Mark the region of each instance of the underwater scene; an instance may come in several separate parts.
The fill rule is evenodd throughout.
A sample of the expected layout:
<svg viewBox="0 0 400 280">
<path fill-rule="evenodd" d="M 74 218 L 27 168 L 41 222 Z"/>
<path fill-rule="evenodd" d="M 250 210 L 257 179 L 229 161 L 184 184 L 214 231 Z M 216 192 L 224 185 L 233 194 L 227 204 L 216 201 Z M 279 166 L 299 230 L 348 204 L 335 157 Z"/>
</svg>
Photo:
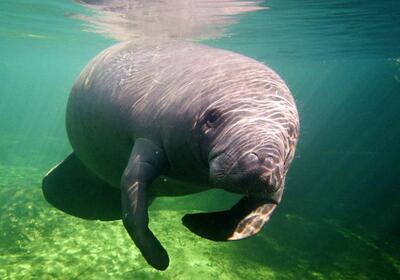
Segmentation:
<svg viewBox="0 0 400 280">
<path fill-rule="evenodd" d="M 371 1 L 341 0 L 275 0 L 261 1 L 229 0 L 166 0 L 160 1 L 120 0 L 55 0 L 0 0 L 0 279 L 288 279 L 400 279 L 400 2 L 396 0 Z M 296 152 L 287 174 L 282 199 L 259 233 L 243 240 L 218 242 L 201 237 L 185 227 L 181 219 L 187 214 L 221 211 L 232 208 L 243 195 L 211 187 L 201 192 L 180 196 L 159 196 L 148 207 L 149 227 L 169 254 L 169 266 L 163 271 L 152 268 L 125 229 L 119 213 L 117 218 L 80 218 L 66 213 L 49 203 L 42 191 L 42 180 L 50 170 L 73 152 L 66 130 L 66 110 L 71 89 L 85 65 L 103 50 L 119 42 L 128 40 L 139 46 L 149 42 L 176 40 L 188 41 L 234 52 L 255 59 L 276 71 L 290 89 L 297 107 L 300 126 Z M 107 207 L 108 201 L 94 199 L 80 199 L 87 209 Z M 68 205 L 70 198 L 79 200 L 80 195 L 71 191 L 58 196 L 59 201 Z M 110 205 L 122 207 L 110 197 Z"/>
</svg>

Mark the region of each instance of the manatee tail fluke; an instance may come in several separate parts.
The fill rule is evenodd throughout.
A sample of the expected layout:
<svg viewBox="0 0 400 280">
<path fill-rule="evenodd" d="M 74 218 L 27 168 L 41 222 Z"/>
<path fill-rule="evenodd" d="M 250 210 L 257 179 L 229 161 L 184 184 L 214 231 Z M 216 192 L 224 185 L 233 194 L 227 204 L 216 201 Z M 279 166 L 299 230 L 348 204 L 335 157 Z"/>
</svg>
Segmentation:
<svg viewBox="0 0 400 280">
<path fill-rule="evenodd" d="M 62 211 L 74 216 L 91 220 L 114 220 L 121 219 L 121 210 L 120 191 L 112 187 L 94 175 L 91 171 L 87 169 L 79 159 L 72 153 L 66 159 L 49 171 L 42 181 L 42 189 L 45 199 L 52 205 Z"/>
<path fill-rule="evenodd" d="M 248 197 L 244 197 L 235 205 L 229 210 L 217 212 L 189 214 L 185 215 L 182 220 L 183 224 L 192 232 L 202 237 L 215 241 L 237 240 L 247 238 L 257 234 L 268 220 L 277 205 L 276 203 L 269 203 L 257 198 Z"/>
</svg>

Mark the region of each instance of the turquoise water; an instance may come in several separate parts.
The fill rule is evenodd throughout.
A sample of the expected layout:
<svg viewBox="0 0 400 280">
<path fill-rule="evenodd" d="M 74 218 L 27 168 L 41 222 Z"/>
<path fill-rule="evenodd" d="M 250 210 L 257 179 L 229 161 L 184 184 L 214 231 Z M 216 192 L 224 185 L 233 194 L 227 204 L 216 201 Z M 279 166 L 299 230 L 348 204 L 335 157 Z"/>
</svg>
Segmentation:
<svg viewBox="0 0 400 280">
<path fill-rule="evenodd" d="M 158 272 L 147 265 L 125 231 L 120 221 L 108 222 L 82 220 L 60 212 L 45 201 L 41 192 L 41 180 L 47 170 L 71 153 L 64 126 L 64 112 L 70 88 L 82 68 L 95 54 L 115 42 L 98 34 L 82 31 L 84 23 L 69 16 L 78 13 L 89 13 L 84 8 L 69 1 L 3 1 L 0 7 L 0 279 L 398 279 L 400 275 L 400 41 L 400 4 L 396 1 L 316 1 L 272 0 L 265 3 L 270 9 L 240 15 L 238 23 L 229 27 L 230 36 L 206 41 L 207 44 L 236 51 L 257 59 L 271 66 L 286 80 L 296 99 L 301 117 L 302 131 L 297 153 L 287 179 L 286 190 L 281 204 L 262 233 L 253 238 L 237 242 L 215 243 L 193 235 L 179 222 L 184 213 L 227 209 L 237 197 L 221 192 L 212 191 L 186 197 L 157 199 L 150 209 L 151 227 L 169 252 L 171 263 L 166 272 Z"/>
</svg>

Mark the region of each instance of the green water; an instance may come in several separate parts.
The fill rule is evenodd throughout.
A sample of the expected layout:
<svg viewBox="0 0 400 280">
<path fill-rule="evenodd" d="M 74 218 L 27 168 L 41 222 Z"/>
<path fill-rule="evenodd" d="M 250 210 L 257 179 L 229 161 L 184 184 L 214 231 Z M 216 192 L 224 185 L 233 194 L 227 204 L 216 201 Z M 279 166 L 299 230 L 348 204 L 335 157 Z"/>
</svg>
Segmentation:
<svg viewBox="0 0 400 280">
<path fill-rule="evenodd" d="M 165 272 L 157 272 L 145 262 L 124 229 L 120 221 L 108 222 L 82 220 L 60 212 L 45 201 L 41 192 L 41 180 L 48 169 L 71 153 L 64 128 L 64 112 L 70 88 L 82 68 L 94 55 L 114 42 L 99 35 L 82 31 L 82 23 L 67 16 L 73 13 L 86 13 L 83 8 L 68 1 L 4 1 L 0 2 L 0 279 L 400 279 L 400 4 L 396 1 L 304 1 L 267 1 L 270 9 L 241 16 L 240 22 L 230 28 L 231 36 L 205 43 L 243 53 L 262 61 L 276 69 L 288 83 L 297 101 L 301 118 L 302 132 L 295 160 L 289 173 L 283 201 L 262 233 L 253 238 L 237 242 L 214 243 L 194 235 L 181 224 L 180 219 L 185 213 L 229 208 L 237 198 L 222 192 L 213 191 L 180 198 L 161 198 L 155 201 L 150 210 L 151 227 L 169 252 L 171 264 Z"/>
</svg>

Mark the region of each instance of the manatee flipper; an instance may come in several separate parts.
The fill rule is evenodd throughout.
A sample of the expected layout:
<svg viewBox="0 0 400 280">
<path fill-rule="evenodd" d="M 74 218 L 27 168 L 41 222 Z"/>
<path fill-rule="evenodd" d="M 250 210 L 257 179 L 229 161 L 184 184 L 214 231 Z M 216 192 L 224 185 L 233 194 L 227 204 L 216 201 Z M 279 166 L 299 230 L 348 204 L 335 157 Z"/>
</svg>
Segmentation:
<svg viewBox="0 0 400 280">
<path fill-rule="evenodd" d="M 100 179 L 84 166 L 82 162 L 72 153 L 63 161 L 50 170 L 44 178 L 42 182 L 42 189 L 45 199 L 56 208 L 71 215 L 86 219 L 95 220 L 93 219 L 104 220 L 114 220 L 121 219 L 121 210 L 120 191 L 112 187 Z"/>
<path fill-rule="evenodd" d="M 161 244 L 148 227 L 149 220 L 148 215 L 148 203 L 149 197 L 147 193 L 149 187 L 153 180 L 161 174 L 165 164 L 165 158 L 162 150 L 149 140 L 140 138 L 136 140 L 127 166 L 122 177 L 121 186 L 122 209 L 123 223 L 130 236 L 148 263 L 158 270 L 165 270 L 169 264 L 169 258 L 167 253 Z"/>
<path fill-rule="evenodd" d="M 259 232 L 267 221 L 277 205 L 277 203 L 254 197 L 244 197 L 229 210 L 209 213 L 204 213 L 188 214 L 183 217 L 182 221 L 185 226 L 194 233 L 204 238 L 216 241 L 237 240 L 249 237 Z"/>
</svg>

